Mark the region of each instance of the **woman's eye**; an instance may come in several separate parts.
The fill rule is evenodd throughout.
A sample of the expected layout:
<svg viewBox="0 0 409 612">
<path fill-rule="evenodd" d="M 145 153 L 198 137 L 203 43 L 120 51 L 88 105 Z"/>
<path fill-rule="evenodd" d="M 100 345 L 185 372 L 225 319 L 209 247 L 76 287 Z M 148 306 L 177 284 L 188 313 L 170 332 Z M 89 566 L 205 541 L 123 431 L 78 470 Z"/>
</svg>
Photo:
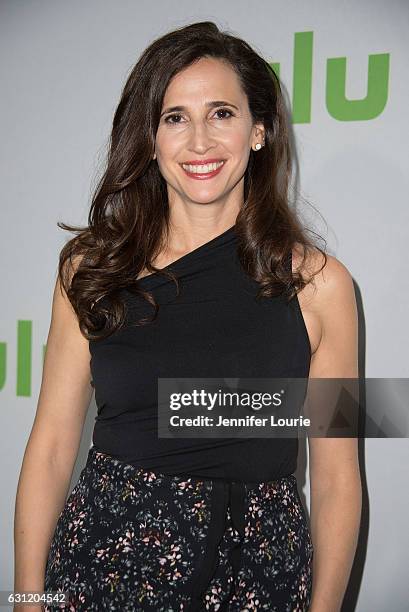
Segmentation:
<svg viewBox="0 0 409 612">
<path fill-rule="evenodd" d="M 181 115 L 169 115 L 169 116 L 165 118 L 165 123 L 180 123 L 178 122 L 174 122 L 169 120 L 176 118 L 174 117 L 181 117 Z"/>
<path fill-rule="evenodd" d="M 233 113 L 227 109 L 220 109 L 215 112 L 217 113 L 227 113 L 231 116 L 233 116 Z M 227 118 L 229 118 L 228 116 Z"/>
<path fill-rule="evenodd" d="M 180 121 L 171 121 L 171 120 L 176 118 L 180 118 L 182 116 L 179 114 L 173 114 L 165 118 L 165 123 L 173 124 L 175 125 L 180 123 Z M 226 117 L 227 119 L 231 116 L 233 116 L 233 114 L 230 110 L 226 109 L 218 109 L 215 113 L 215 114 L 222 113 L 228 113 L 229 117 Z M 225 117 L 220 117 L 222 119 Z"/>
</svg>

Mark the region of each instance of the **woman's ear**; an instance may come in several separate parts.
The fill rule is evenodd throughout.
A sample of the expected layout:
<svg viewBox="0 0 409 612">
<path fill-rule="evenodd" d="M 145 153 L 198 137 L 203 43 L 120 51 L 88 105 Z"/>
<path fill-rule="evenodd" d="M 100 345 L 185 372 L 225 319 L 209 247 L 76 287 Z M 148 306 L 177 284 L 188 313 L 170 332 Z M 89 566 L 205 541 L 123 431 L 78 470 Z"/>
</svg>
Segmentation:
<svg viewBox="0 0 409 612">
<path fill-rule="evenodd" d="M 265 144 L 265 132 L 264 125 L 261 123 L 255 125 L 254 132 L 254 137 L 252 145 L 252 149 L 256 151 L 260 150 Z"/>
<path fill-rule="evenodd" d="M 265 130 L 264 125 L 263 123 L 259 123 L 254 126 L 254 136 L 252 146 L 253 149 L 255 149 L 256 145 L 259 144 L 264 147 L 265 141 Z M 260 148 L 262 147 L 257 147 L 257 151 Z"/>
</svg>

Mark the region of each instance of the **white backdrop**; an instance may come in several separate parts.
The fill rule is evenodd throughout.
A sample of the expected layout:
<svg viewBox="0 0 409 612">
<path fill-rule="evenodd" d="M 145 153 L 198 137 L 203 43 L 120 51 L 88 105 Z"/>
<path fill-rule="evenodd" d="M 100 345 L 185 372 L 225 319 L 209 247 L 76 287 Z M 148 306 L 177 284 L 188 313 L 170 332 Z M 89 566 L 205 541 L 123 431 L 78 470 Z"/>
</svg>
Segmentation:
<svg viewBox="0 0 409 612">
<path fill-rule="evenodd" d="M 0 8 L 1 82 L 1 205 L 2 209 L 0 359 L 0 442 L 2 465 L 1 527 L 2 559 L 0 590 L 13 589 L 13 523 L 15 494 L 22 458 L 35 414 L 41 380 L 43 348 L 47 338 L 59 250 L 70 235 L 55 226 L 59 220 L 75 224 L 86 223 L 88 207 L 120 92 L 128 71 L 153 38 L 188 22 L 208 19 L 246 39 L 270 61 L 278 63 L 290 104 L 293 100 L 294 46 L 297 35 L 312 36 L 311 114 L 305 123 L 293 122 L 297 147 L 299 194 L 320 211 L 329 226 L 315 226 L 328 240 L 329 251 L 347 266 L 355 281 L 360 318 L 361 374 L 370 377 L 408 377 L 408 272 L 404 240 L 408 233 L 408 46 L 409 4 L 406 0 L 317 0 L 302 3 L 294 0 L 248 2 L 241 0 L 195 2 L 190 1 L 142 3 L 134 1 L 2 1 Z M 360 542 L 344 608 L 345 612 L 397 612 L 407 608 L 409 549 L 408 440 L 369 440 L 361 445 L 364 488 L 364 515 Z M 375 96 L 387 86 L 386 104 L 373 116 L 336 118 L 326 104 L 327 63 L 330 58 L 346 58 L 346 97 L 350 100 L 364 100 L 368 92 L 368 59 L 385 53 L 389 62 L 388 81 L 376 73 L 371 84 Z M 75 483 L 91 442 L 95 405 L 92 401 L 71 486 Z M 301 443 L 298 478 L 309 508 L 308 456 Z"/>
</svg>

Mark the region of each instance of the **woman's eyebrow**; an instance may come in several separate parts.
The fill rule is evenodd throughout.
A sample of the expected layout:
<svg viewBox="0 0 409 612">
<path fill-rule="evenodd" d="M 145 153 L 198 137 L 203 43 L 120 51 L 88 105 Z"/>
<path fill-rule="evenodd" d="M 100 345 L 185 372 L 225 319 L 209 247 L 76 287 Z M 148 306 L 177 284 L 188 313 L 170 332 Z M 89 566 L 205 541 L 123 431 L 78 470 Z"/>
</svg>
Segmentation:
<svg viewBox="0 0 409 612">
<path fill-rule="evenodd" d="M 219 100 L 214 100 L 216 101 L 211 101 L 206 103 L 206 107 L 211 108 L 221 106 L 230 106 L 236 109 L 237 110 L 239 110 L 239 108 L 233 104 L 227 101 Z M 164 110 L 161 114 L 161 116 L 167 113 L 183 111 L 187 109 L 187 107 L 179 105 L 180 106 L 176 106 L 170 107 Z"/>
</svg>

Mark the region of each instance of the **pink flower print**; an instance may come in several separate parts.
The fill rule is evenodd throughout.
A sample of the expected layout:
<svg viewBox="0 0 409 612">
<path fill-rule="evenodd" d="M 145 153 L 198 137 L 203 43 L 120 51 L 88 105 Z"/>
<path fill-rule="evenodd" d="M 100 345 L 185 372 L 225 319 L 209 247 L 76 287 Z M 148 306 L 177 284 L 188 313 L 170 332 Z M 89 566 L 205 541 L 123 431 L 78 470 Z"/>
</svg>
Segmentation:
<svg viewBox="0 0 409 612">
<path fill-rule="evenodd" d="M 152 472 L 144 472 L 146 471 L 142 472 L 142 477 L 145 482 L 151 482 L 157 479 L 156 474 Z"/>
<path fill-rule="evenodd" d="M 98 484 L 99 482 L 100 490 L 102 491 L 106 491 L 109 482 L 109 478 L 108 474 L 103 474 L 99 479 Z"/>
<path fill-rule="evenodd" d="M 272 482 L 270 483 L 262 483 L 259 485 L 259 489 L 260 493 L 262 499 L 271 499 L 277 496 L 278 492 L 277 487 L 277 485 Z"/>
<path fill-rule="evenodd" d="M 249 506 L 249 512 L 254 519 L 256 516 L 260 516 L 263 514 L 263 510 L 257 502 L 256 500 L 252 499 Z"/>
<path fill-rule="evenodd" d="M 108 559 L 108 553 L 109 549 L 97 549 L 96 554 L 98 559 L 105 560 L 107 557 Z"/>
<path fill-rule="evenodd" d="M 307 597 L 308 593 L 306 581 L 306 575 L 304 572 L 301 577 L 301 579 L 300 583 L 298 587 L 298 590 L 300 594 L 304 601 Z"/>
<path fill-rule="evenodd" d="M 252 610 L 256 610 L 258 609 L 259 599 L 258 599 L 253 591 L 247 591 L 246 594 L 246 606 L 245 610 L 248 611 Z"/>
<path fill-rule="evenodd" d="M 54 567 L 58 565 L 60 565 L 61 561 L 61 554 L 59 549 L 56 550 L 55 556 L 52 562 L 52 567 Z"/>
<path fill-rule="evenodd" d="M 182 491 L 192 489 L 191 481 L 189 478 L 188 480 L 179 482 L 177 485 Z"/>
<path fill-rule="evenodd" d="M 138 597 L 138 600 L 141 604 L 145 598 L 146 597 L 152 597 L 154 593 L 153 592 L 153 587 L 148 583 L 150 582 L 144 582 L 146 583 L 142 583 L 140 589 Z"/>
<path fill-rule="evenodd" d="M 136 493 L 134 485 L 129 481 L 127 481 L 121 495 L 123 501 L 124 501 L 129 497 L 134 498 Z"/>
<path fill-rule="evenodd" d="M 118 542 L 116 546 L 116 549 L 122 549 L 122 552 L 126 553 L 127 552 L 131 551 L 133 547 L 132 544 L 132 540 L 134 536 L 134 532 L 129 530 L 126 532 L 124 537 L 122 536 L 119 537 Z"/>
<path fill-rule="evenodd" d="M 245 536 L 247 537 L 251 537 L 255 534 L 255 530 L 256 531 L 254 527 L 248 524 L 246 524 L 245 527 Z"/>
<path fill-rule="evenodd" d="M 206 608 L 208 611 L 209 607 L 209 603 L 213 607 L 210 609 L 218 610 L 220 607 L 220 599 L 221 587 L 213 586 L 211 590 L 211 595 L 207 594 L 205 597 L 206 601 Z"/>
<path fill-rule="evenodd" d="M 166 576 L 167 580 L 176 580 L 182 577 L 182 575 L 179 571 L 177 565 L 180 561 L 182 557 L 180 550 L 180 546 L 173 544 L 170 549 L 169 553 L 164 556 L 159 558 L 159 562 L 162 567 L 161 574 Z M 169 570 L 166 569 L 165 565 L 169 565 Z"/>
<path fill-rule="evenodd" d="M 294 549 L 294 541 L 296 541 L 297 537 L 295 531 L 291 530 L 288 533 L 288 544 L 291 551 L 295 550 Z"/>
<path fill-rule="evenodd" d="M 171 561 L 171 565 L 174 565 L 176 562 L 177 559 L 178 561 L 181 557 L 180 551 L 180 547 L 176 545 L 172 545 L 171 548 L 171 554 L 167 556 Z"/>
<path fill-rule="evenodd" d="M 286 491 L 283 496 L 282 501 L 282 502 L 286 507 L 289 503 L 289 496 L 287 491 Z"/>
<path fill-rule="evenodd" d="M 199 522 L 202 522 L 205 516 L 206 504 L 204 500 L 202 500 L 195 503 L 192 509 L 192 512 L 197 515 Z"/>
<path fill-rule="evenodd" d="M 83 511 L 78 514 L 77 518 L 74 519 L 73 524 L 75 527 L 82 526 L 84 521 L 83 520 L 87 514 Z"/>
<path fill-rule="evenodd" d="M 161 542 L 160 537 L 160 532 L 154 529 L 146 529 L 146 531 L 144 537 L 142 538 L 142 542 L 148 545 L 151 545 L 160 546 Z"/>
<path fill-rule="evenodd" d="M 120 574 L 116 571 L 114 572 L 110 572 L 107 577 L 105 577 L 104 581 L 108 584 L 110 585 L 110 589 L 111 593 L 114 591 L 120 579 Z"/>
<path fill-rule="evenodd" d="M 272 551 L 267 540 L 262 540 L 264 541 L 260 543 L 259 547 L 266 556 L 268 558 L 269 562 L 273 557 Z"/>
</svg>

